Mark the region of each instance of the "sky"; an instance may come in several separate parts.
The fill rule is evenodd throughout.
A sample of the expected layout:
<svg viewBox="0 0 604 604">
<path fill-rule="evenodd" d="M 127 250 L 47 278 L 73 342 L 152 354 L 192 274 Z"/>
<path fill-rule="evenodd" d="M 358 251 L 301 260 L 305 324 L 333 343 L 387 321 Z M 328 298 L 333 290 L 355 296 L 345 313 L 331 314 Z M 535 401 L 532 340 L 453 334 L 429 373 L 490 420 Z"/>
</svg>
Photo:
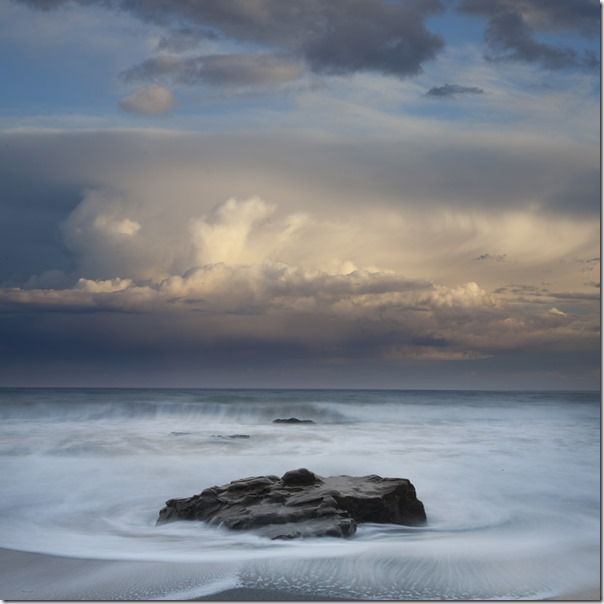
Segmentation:
<svg viewBox="0 0 604 604">
<path fill-rule="evenodd" d="M 337 388 L 599 389 L 600 380 L 600 8 L 598 0 L 69 0 L 0 0 L 0 386 L 85 386 Z"/>
</svg>

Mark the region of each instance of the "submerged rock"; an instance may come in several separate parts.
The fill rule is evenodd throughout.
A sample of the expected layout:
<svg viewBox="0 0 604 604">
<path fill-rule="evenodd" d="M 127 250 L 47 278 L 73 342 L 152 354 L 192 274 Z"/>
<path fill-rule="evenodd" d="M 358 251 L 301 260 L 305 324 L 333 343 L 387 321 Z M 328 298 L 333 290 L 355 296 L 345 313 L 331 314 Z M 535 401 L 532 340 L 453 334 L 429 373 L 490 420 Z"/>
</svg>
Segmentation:
<svg viewBox="0 0 604 604">
<path fill-rule="evenodd" d="M 306 469 L 287 471 L 281 478 L 273 475 L 246 478 L 221 486 L 213 486 L 189 498 L 169 500 L 159 514 L 158 524 L 178 520 L 201 520 L 238 530 L 253 530 L 272 539 L 323 536 L 347 537 L 355 533 L 358 523 L 367 522 L 418 526 L 426 523 L 426 516 L 422 502 L 417 499 L 415 489 L 409 479 L 385 478 L 375 475 L 359 477 L 345 476 L 321 477 Z"/>
<path fill-rule="evenodd" d="M 289 418 L 278 418 L 273 420 L 273 423 L 288 424 L 314 424 L 314 421 L 309 419 L 300 419 L 293 417 Z"/>
</svg>

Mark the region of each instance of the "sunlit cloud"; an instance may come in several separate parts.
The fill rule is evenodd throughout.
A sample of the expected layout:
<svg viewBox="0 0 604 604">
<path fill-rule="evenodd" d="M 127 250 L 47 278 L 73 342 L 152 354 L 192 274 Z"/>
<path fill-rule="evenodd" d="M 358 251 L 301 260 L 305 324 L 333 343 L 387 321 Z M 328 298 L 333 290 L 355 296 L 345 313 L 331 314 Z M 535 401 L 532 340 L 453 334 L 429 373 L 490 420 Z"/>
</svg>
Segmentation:
<svg viewBox="0 0 604 604">
<path fill-rule="evenodd" d="M 164 114 L 170 110 L 174 103 L 173 96 L 169 89 L 157 84 L 152 84 L 139 89 L 123 98 L 119 102 L 119 106 L 124 110 L 131 113 L 151 116 Z"/>
</svg>

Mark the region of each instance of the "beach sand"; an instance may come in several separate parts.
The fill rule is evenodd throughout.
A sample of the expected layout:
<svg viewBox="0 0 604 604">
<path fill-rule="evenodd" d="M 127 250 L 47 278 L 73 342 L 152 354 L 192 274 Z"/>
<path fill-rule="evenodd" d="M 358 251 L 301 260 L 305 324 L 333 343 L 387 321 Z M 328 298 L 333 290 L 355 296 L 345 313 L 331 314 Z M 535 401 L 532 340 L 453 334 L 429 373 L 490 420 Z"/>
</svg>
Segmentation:
<svg viewBox="0 0 604 604">
<path fill-rule="evenodd" d="M 17 551 L 0 548 L 0 598 L 6 600 L 144 600 L 166 599 L 191 600 L 214 593 L 220 593 L 238 585 L 231 577 L 212 574 L 213 569 L 207 565 L 176 562 L 134 561 L 83 559 Z"/>
<path fill-rule="evenodd" d="M 291 592 L 280 590 L 260 589 L 246 588 L 242 587 L 230 589 L 214 594 L 194 599 L 198 601 L 351 601 L 337 598 L 330 598 L 326 600 L 323 596 L 319 596 L 302 592 Z"/>
<path fill-rule="evenodd" d="M 600 601 L 602 600 L 600 587 L 597 586 L 592 588 L 579 591 L 572 593 L 564 594 L 556 598 L 556 600 L 571 601 Z"/>
<path fill-rule="evenodd" d="M 228 577 L 213 576 L 206 588 L 193 587 L 178 590 L 175 586 L 185 585 L 196 572 L 201 576 L 209 577 L 207 569 L 191 563 L 169 562 L 96 560 L 64 557 L 44 554 L 24 552 L 0 548 L 0 597 L 4 600 L 138 600 L 169 599 L 207 601 L 325 601 L 325 598 L 308 593 L 241 587 Z M 575 601 L 597 601 L 601 600 L 599 585 L 560 595 L 556 600 Z M 331 601 L 351 601 L 336 598 Z"/>
<path fill-rule="evenodd" d="M 7 600 L 133 599 L 142 600 L 170 597 L 168 593 L 160 594 L 162 584 L 167 585 L 165 574 L 171 574 L 175 580 L 194 565 L 178 563 L 117 561 L 82 559 L 18 551 L 0 548 L 0 599 Z M 325 601 L 325 598 L 307 593 L 294 593 L 282 590 L 257 589 L 241 587 L 224 588 L 228 583 L 221 584 L 219 580 L 207 588 L 213 592 L 195 598 L 195 592 L 204 592 L 203 588 L 172 592 L 175 599 L 205 601 Z M 141 580 L 148 584 L 141 586 Z"/>
<path fill-rule="evenodd" d="M 77 578 L 82 579 L 111 564 L 103 561 L 78 559 L 24 552 L 0 548 L 0 597 L 5 600 L 24 600 L 48 599 L 60 596 L 65 590 L 65 584 L 70 582 Z"/>
</svg>

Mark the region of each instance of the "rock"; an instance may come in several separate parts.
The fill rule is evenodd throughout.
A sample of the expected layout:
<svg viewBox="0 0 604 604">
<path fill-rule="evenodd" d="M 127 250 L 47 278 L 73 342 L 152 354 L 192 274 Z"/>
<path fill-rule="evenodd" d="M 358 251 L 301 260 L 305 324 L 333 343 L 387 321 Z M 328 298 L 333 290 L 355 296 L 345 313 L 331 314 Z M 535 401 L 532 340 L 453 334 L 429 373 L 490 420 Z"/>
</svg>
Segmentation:
<svg viewBox="0 0 604 604">
<path fill-rule="evenodd" d="M 232 439 L 246 439 L 250 438 L 250 435 L 246 434 L 235 434 L 227 435 L 213 434 L 212 437 L 214 438 L 227 439 L 225 438 Z"/>
<path fill-rule="evenodd" d="M 289 418 L 278 418 L 273 420 L 273 423 L 288 424 L 314 424 L 314 421 L 309 419 L 300 419 L 293 417 Z"/>
<path fill-rule="evenodd" d="M 346 476 L 321 477 L 304 468 L 286 472 L 281 478 L 273 475 L 246 478 L 221 486 L 213 486 L 189 498 L 169 500 L 159 514 L 158 524 L 179 520 L 199 520 L 237 530 L 256 530 L 259 534 L 275 539 L 328 536 L 347 537 L 354 534 L 358 523 L 369 522 L 416 526 L 427 523 L 423 503 L 417 499 L 415 489 L 408 479 L 384 478 L 374 475 L 360 477 Z"/>
<path fill-rule="evenodd" d="M 301 469 L 289 471 L 284 474 L 281 479 L 284 485 L 309 485 L 319 481 L 320 479 L 312 472 L 302 467 Z"/>
</svg>

